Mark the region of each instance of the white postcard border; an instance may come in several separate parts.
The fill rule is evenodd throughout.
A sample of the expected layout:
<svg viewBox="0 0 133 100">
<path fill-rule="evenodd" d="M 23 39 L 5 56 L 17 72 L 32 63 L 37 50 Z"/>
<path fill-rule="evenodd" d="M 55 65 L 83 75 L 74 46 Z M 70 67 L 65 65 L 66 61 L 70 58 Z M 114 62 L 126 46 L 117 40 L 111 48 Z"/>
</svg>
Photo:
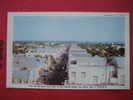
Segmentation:
<svg viewBox="0 0 133 100">
<path fill-rule="evenodd" d="M 121 89 L 130 89 L 130 34 L 129 34 L 130 32 L 129 27 L 130 29 L 129 18 L 129 13 L 127 12 L 8 12 L 8 16 L 7 37 L 7 57 L 6 66 L 7 64 L 6 71 L 6 87 L 9 88 L 26 88 L 43 89 L 81 89 L 90 90 L 90 89 L 105 90 L 103 89 L 107 90 L 114 89 L 112 90 Z M 116 16 L 124 16 L 125 18 L 125 42 L 126 48 L 125 46 L 126 56 L 125 63 L 127 67 L 125 68 L 125 72 L 126 78 L 125 76 L 126 82 L 127 82 L 125 86 L 116 86 L 105 88 L 74 88 L 72 87 L 68 88 L 69 86 L 68 87 L 55 85 L 54 86 L 50 85 L 39 86 L 35 85 L 37 86 L 31 85 L 33 86 L 25 85 L 16 85 L 12 84 L 11 80 L 12 78 L 12 61 L 13 57 L 12 52 L 13 33 L 14 15 L 15 16 L 111 16 L 109 17 Z"/>
</svg>

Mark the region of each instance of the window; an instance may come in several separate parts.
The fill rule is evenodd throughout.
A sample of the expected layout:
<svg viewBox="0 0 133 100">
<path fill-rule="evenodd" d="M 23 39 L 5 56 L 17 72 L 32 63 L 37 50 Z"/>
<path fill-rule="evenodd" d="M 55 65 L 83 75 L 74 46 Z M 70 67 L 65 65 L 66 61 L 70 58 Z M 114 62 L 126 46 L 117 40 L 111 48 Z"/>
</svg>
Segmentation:
<svg viewBox="0 0 133 100">
<path fill-rule="evenodd" d="M 73 64 L 77 64 L 77 61 L 75 60 L 73 60 L 69 63 Z"/>
<path fill-rule="evenodd" d="M 98 76 L 93 76 L 93 82 L 94 84 L 98 84 Z"/>
<path fill-rule="evenodd" d="M 84 80 L 82 79 L 86 78 L 86 72 L 81 72 L 81 79 Z"/>
<path fill-rule="evenodd" d="M 73 80 L 76 80 L 76 72 L 72 72 L 71 75 Z"/>
</svg>

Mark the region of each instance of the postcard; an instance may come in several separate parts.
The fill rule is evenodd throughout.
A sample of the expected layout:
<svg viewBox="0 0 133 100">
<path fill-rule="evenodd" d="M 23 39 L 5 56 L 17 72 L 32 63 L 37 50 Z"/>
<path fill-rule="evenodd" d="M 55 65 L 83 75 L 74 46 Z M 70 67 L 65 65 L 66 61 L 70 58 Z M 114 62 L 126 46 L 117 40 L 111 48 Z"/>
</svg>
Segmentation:
<svg viewBox="0 0 133 100">
<path fill-rule="evenodd" d="M 129 13 L 111 12 L 49 12 L 9 12 L 8 15 L 7 43 L 7 71 L 6 88 L 22 88 L 45 89 L 81 89 L 90 90 L 94 89 L 107 90 L 111 89 L 115 90 L 120 89 L 130 89 L 130 54 L 129 25 Z"/>
</svg>

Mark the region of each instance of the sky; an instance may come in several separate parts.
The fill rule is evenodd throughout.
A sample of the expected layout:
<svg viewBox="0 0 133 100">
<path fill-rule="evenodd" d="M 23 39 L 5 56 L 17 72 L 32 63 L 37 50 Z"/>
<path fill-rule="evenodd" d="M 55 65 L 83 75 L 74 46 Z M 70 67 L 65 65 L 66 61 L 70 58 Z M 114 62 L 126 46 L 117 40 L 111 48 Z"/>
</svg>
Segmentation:
<svg viewBox="0 0 133 100">
<path fill-rule="evenodd" d="M 102 42 L 106 41 L 111 42 L 124 42 L 124 17 L 120 16 L 15 16 L 14 19 L 14 27 L 13 36 L 14 40 L 19 41 L 72 41 L 91 42 Z"/>
</svg>

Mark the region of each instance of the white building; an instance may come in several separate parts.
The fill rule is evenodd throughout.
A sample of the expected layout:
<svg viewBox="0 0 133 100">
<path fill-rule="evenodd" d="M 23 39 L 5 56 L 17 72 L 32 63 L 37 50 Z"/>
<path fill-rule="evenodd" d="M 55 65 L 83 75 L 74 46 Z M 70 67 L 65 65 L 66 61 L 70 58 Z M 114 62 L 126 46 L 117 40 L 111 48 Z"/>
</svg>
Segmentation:
<svg viewBox="0 0 133 100">
<path fill-rule="evenodd" d="M 33 57 L 31 57 L 17 56 L 13 58 L 13 65 L 12 78 L 12 82 L 16 84 L 29 84 L 36 79 L 37 76 L 38 78 L 37 74 L 37 70 L 41 68 L 42 67 L 44 67 L 44 63 L 43 59 L 44 60 L 43 58 L 42 61 L 37 59 Z"/>
<path fill-rule="evenodd" d="M 39 55 L 43 57 L 43 56 L 47 55 L 51 55 L 55 57 L 55 58 L 60 56 L 66 49 L 66 47 L 62 46 L 59 48 L 53 48 L 49 47 L 45 48 L 35 48 L 29 49 L 29 50 L 26 54 L 26 56 L 15 56 L 13 59 L 13 67 L 12 78 L 12 82 L 16 84 L 33 84 L 35 83 L 36 85 L 36 80 L 38 79 L 39 75 L 39 70 L 43 68 L 44 69 L 45 69 L 47 65 L 46 63 L 48 59 L 46 57 L 42 58 L 37 58 L 33 56 Z"/>
<path fill-rule="evenodd" d="M 86 65 L 80 65 L 78 66 L 71 66 L 70 70 L 69 71 L 69 83 L 72 84 L 85 84 L 89 85 L 90 84 L 95 84 L 93 85 L 98 84 L 102 84 L 107 83 L 111 80 L 109 80 L 111 75 L 111 73 L 113 70 L 113 66 L 110 66 L 106 67 L 108 66 L 103 66 L 89 65 L 90 66 Z"/>
<path fill-rule="evenodd" d="M 37 56 L 44 57 L 47 55 L 51 55 L 55 57 L 60 53 L 64 51 L 65 47 L 60 48 L 56 47 L 47 47 L 43 48 L 35 48 L 29 49 L 27 53 L 26 52 L 26 56 L 30 56 L 33 57 Z"/>
<path fill-rule="evenodd" d="M 90 57 L 86 51 L 87 50 L 82 49 L 77 45 L 76 44 L 72 44 L 72 45 L 69 52 L 69 64 L 68 69 L 69 81 L 68 79 L 69 84 L 84 84 L 88 85 L 90 84 L 94 85 L 103 84 L 118 84 L 123 85 L 124 83 L 124 59 L 125 58 L 121 57 L 116 58 L 117 61 L 119 66 L 118 71 L 118 77 L 117 79 L 112 77 L 112 75 L 114 71 L 114 66 L 106 66 L 106 60 L 105 58 L 96 56 L 97 57 Z"/>
</svg>

